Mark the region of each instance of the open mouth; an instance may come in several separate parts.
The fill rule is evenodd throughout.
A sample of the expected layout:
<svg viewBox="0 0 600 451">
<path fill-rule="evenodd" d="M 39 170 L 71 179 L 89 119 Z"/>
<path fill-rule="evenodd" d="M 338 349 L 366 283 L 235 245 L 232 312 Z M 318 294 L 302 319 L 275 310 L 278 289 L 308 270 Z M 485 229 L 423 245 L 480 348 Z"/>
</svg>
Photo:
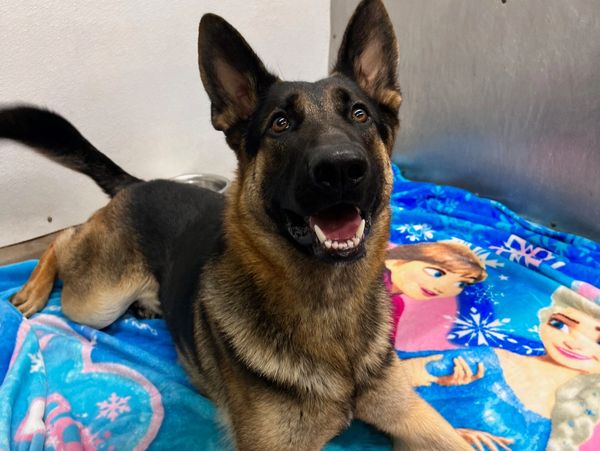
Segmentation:
<svg viewBox="0 0 600 451">
<path fill-rule="evenodd" d="M 364 248 L 363 244 L 368 232 L 369 218 L 362 214 L 358 207 L 348 204 L 338 204 L 317 212 L 307 217 L 302 217 L 290 211 L 286 211 L 288 232 L 300 245 L 311 246 L 317 256 L 325 256 L 344 259 L 361 254 Z"/>
</svg>

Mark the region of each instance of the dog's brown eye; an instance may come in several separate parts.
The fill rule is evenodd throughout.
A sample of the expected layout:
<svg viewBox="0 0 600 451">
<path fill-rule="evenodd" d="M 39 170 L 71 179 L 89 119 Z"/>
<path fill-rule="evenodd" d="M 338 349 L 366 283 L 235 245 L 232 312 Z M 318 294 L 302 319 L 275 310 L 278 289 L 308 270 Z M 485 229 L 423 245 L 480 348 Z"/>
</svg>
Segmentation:
<svg viewBox="0 0 600 451">
<path fill-rule="evenodd" d="M 367 113 L 364 109 L 359 107 L 355 107 L 352 111 L 352 119 L 357 122 L 362 123 L 366 122 L 368 118 L 368 114 Z"/>
<path fill-rule="evenodd" d="M 290 125 L 289 121 L 287 117 L 283 115 L 280 115 L 276 116 L 272 123 L 271 128 L 274 132 L 279 133 L 280 133 L 288 129 Z"/>
</svg>

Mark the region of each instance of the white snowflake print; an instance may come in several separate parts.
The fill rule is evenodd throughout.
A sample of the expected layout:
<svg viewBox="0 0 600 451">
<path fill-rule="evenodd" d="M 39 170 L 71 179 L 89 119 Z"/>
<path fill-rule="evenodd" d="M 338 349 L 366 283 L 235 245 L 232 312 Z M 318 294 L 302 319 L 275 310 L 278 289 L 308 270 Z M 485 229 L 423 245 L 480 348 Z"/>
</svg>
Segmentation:
<svg viewBox="0 0 600 451">
<path fill-rule="evenodd" d="M 469 312 L 468 316 L 459 316 L 455 321 L 455 327 L 451 338 L 467 338 L 467 345 L 488 346 L 497 345 L 503 342 L 518 343 L 514 339 L 510 337 L 507 332 L 501 328 L 510 322 L 510 318 L 496 319 L 491 319 L 493 315 L 490 313 L 484 318 L 476 308 L 472 307 Z"/>
<path fill-rule="evenodd" d="M 456 237 L 452 237 L 451 241 L 456 243 L 461 244 L 469 248 L 480 260 L 486 268 L 496 268 L 503 267 L 504 263 L 499 261 L 496 259 L 491 259 L 492 252 L 479 246 L 477 246 L 469 242 Z"/>
<path fill-rule="evenodd" d="M 30 373 L 34 373 L 39 372 L 44 373 L 45 371 L 45 367 L 42 355 L 40 351 L 36 352 L 38 353 L 28 353 L 28 357 L 30 358 L 31 362 Z"/>
<path fill-rule="evenodd" d="M 485 281 L 487 282 L 468 287 L 470 288 L 464 291 L 463 296 L 466 300 L 468 298 L 470 303 L 477 305 L 486 305 L 491 303 L 493 305 L 499 305 L 504 301 L 505 293 L 498 288 L 497 288 L 495 284 L 489 281 Z"/>
<path fill-rule="evenodd" d="M 406 224 L 399 227 L 398 231 L 406 235 L 408 240 L 412 242 L 426 240 L 431 240 L 434 236 L 434 232 L 429 224 Z"/>
<path fill-rule="evenodd" d="M 506 255 L 511 261 L 528 266 L 538 267 L 543 263 L 550 263 L 555 260 L 551 265 L 552 268 L 557 269 L 565 265 L 565 262 L 557 261 L 554 254 L 550 251 L 541 247 L 537 247 L 529 243 L 524 239 L 516 235 L 511 235 L 506 242 L 503 243 L 505 247 L 495 246 L 490 246 L 490 249 L 495 250 L 497 255 Z"/>
<path fill-rule="evenodd" d="M 509 277 L 504 275 L 500 275 L 499 278 L 500 280 L 505 281 L 509 280 Z"/>
<path fill-rule="evenodd" d="M 96 418 L 107 418 L 113 423 L 117 417 L 123 413 L 130 412 L 129 402 L 130 396 L 124 397 L 119 397 L 114 391 L 107 400 L 96 403 L 99 409 L 99 413 Z"/>
</svg>

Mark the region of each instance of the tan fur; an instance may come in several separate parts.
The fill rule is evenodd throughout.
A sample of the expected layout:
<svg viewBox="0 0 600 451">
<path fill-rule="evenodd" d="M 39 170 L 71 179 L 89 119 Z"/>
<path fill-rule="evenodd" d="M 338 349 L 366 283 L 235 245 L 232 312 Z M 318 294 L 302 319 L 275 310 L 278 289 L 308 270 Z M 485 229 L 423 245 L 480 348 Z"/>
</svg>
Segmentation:
<svg viewBox="0 0 600 451">
<path fill-rule="evenodd" d="M 29 279 L 22 289 L 12 297 L 11 302 L 26 316 L 30 316 L 34 313 L 42 309 L 46 304 L 54 283 L 58 270 L 58 264 L 57 262 L 54 242 L 46 250 L 41 257 L 39 262 Z"/>
<path fill-rule="evenodd" d="M 319 450 L 334 436 L 350 423 L 350 406 L 342 403 L 324 402 L 317 398 L 310 398 L 301 403 L 285 394 L 249 384 L 234 373 L 225 372 L 225 384 L 230 388 L 228 395 L 231 423 L 237 448 L 241 450 L 276 450 L 280 451 Z M 257 413 L 249 415 L 244 413 L 249 411 Z"/>
<path fill-rule="evenodd" d="M 431 451 L 464 450 L 473 450 L 440 415 L 415 393 L 407 381 L 409 377 L 401 365 L 399 359 L 395 358 L 385 376 L 378 380 L 377 384 L 366 390 L 357 398 L 356 409 L 356 417 L 391 435 L 394 439 L 394 450 L 426 450 Z"/>
<path fill-rule="evenodd" d="M 141 256 L 128 232 L 120 223 L 119 219 L 124 195 L 118 195 L 105 207 L 99 210 L 85 223 L 80 226 L 68 229 L 61 233 L 44 254 L 31 277 L 23 288 L 12 298 L 12 302 L 27 316 L 39 311 L 46 305 L 55 276 L 60 277 L 64 283 L 62 294 L 62 311 L 72 320 L 97 328 L 103 328 L 115 321 L 136 300 L 156 311 L 158 307 L 158 284 L 146 268 Z"/>
</svg>

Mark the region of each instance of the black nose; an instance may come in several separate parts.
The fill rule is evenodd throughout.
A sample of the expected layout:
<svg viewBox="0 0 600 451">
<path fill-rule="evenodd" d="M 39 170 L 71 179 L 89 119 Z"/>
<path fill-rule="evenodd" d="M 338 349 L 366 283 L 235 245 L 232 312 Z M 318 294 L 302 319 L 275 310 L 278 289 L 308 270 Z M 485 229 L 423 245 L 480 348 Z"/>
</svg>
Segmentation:
<svg viewBox="0 0 600 451">
<path fill-rule="evenodd" d="M 321 149 L 314 154 L 310 161 L 309 165 L 310 175 L 314 184 L 322 189 L 341 192 L 356 188 L 365 180 L 369 169 L 369 163 L 366 157 L 358 150 L 337 150 Z"/>
</svg>

